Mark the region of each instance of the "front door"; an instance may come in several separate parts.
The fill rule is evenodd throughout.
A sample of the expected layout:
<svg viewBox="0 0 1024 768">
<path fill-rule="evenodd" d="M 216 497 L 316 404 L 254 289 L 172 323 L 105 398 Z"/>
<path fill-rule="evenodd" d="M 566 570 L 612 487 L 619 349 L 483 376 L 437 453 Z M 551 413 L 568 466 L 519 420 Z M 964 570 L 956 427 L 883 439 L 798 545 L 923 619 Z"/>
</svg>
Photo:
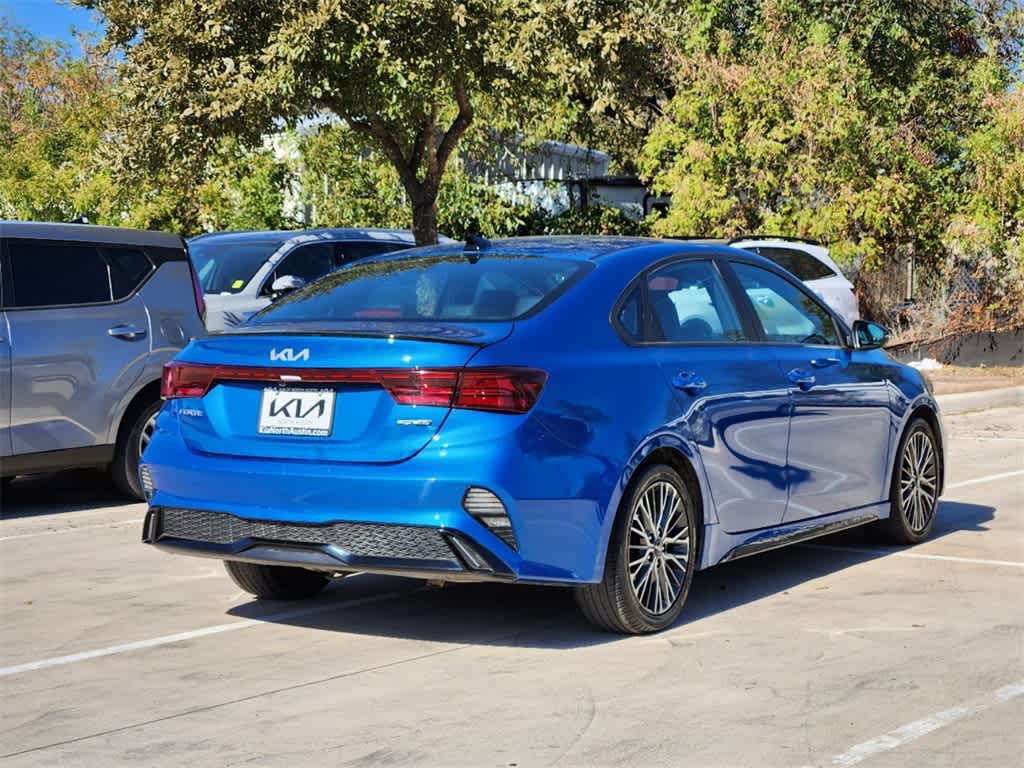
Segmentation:
<svg viewBox="0 0 1024 768">
<path fill-rule="evenodd" d="M 31 240 L 9 240 L 7 258 L 13 291 L 7 310 L 12 369 L 11 386 L 11 442 L 14 455 L 105 445 L 112 442 L 111 427 L 117 408 L 143 370 L 150 350 L 148 314 L 138 294 L 117 301 L 119 293 L 135 290 L 118 272 L 112 274 L 100 249 L 88 244 Z"/>
<path fill-rule="evenodd" d="M 778 364 L 764 356 L 751 341 L 751 324 L 743 322 L 727 291 L 722 277 L 712 260 L 686 260 L 660 267 L 646 278 L 649 327 L 647 331 L 657 361 L 679 407 L 679 421 L 699 452 L 721 526 L 730 533 L 774 526 L 782 521 L 787 502 L 786 449 L 789 424 L 790 395 Z"/>
<path fill-rule="evenodd" d="M 790 522 L 877 504 L 887 496 L 883 486 L 888 457 L 890 418 L 889 390 L 882 368 L 863 361 L 861 354 L 845 346 L 829 311 L 805 288 L 781 275 L 754 264 L 733 262 L 733 267 L 761 325 L 766 351 L 781 364 L 793 401 L 787 458 L 790 491 L 785 520 Z"/>
</svg>

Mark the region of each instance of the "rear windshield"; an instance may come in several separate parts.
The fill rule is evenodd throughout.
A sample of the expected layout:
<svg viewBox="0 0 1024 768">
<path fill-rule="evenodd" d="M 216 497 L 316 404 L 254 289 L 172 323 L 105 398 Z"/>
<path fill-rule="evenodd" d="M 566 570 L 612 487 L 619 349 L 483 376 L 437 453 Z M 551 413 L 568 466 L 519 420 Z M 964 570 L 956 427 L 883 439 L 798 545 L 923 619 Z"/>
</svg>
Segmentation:
<svg viewBox="0 0 1024 768">
<path fill-rule="evenodd" d="M 337 271 L 309 286 L 286 296 L 256 316 L 251 324 L 261 324 L 302 321 L 365 320 L 370 319 L 449 321 L 507 321 L 521 317 L 554 300 L 584 269 L 583 262 L 514 255 L 485 256 L 475 263 L 460 255 L 392 257 L 357 263 Z"/>
<path fill-rule="evenodd" d="M 188 242 L 189 253 L 203 291 L 208 294 L 233 294 L 242 291 L 269 257 L 284 243 L 286 238 L 267 238 L 239 241 L 228 241 L 218 238 L 204 238 Z"/>
<path fill-rule="evenodd" d="M 752 251 L 770 259 L 781 266 L 802 281 L 833 277 L 837 275 L 830 267 L 807 252 L 795 249 L 765 246 L 745 246 L 746 250 Z"/>
</svg>

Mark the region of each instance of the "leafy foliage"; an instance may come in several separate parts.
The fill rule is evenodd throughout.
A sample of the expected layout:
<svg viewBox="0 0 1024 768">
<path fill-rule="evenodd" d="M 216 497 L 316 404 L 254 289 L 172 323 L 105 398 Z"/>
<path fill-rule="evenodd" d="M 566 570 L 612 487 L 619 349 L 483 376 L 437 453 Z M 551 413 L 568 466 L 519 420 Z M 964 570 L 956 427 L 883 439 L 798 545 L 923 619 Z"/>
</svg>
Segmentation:
<svg viewBox="0 0 1024 768">
<path fill-rule="evenodd" d="M 268 148 L 246 149 L 230 138 L 221 139 L 208 163 L 187 173 L 172 165 L 115 177 L 110 162 L 118 136 L 115 126 L 124 106 L 117 91 L 116 63 L 83 40 L 83 55 L 74 58 L 67 45 L 36 39 L 0 19 L 0 217 L 64 221 L 83 216 L 93 223 L 163 229 L 189 234 L 206 229 L 279 228 L 298 225 L 281 212 L 292 173 Z"/>
<path fill-rule="evenodd" d="M 108 172 L 96 160 L 107 115 L 116 107 L 111 92 L 113 71 L 109 61 L 88 50 L 83 58 L 74 60 L 64 45 L 39 41 L 8 25 L 0 16 L 0 216 L 65 221 L 84 214 L 92 219 L 104 219 L 116 211 L 121 197 Z"/>
<path fill-rule="evenodd" d="M 81 0 L 106 15 L 108 48 L 123 52 L 122 91 L 129 107 L 120 126 L 125 138 L 119 167 L 130 172 L 141 167 L 156 169 L 186 161 L 203 167 L 226 134 L 252 147 L 281 124 L 328 111 L 340 117 L 393 165 L 407 197 L 418 242 L 435 239 L 440 183 L 457 146 L 481 109 L 495 127 L 522 130 L 530 124 L 585 127 L 590 114 L 606 114 L 617 104 L 644 100 L 649 88 L 642 74 L 657 69 L 659 2 L 649 6 L 618 0 L 394 0 L 207 0 Z"/>
<path fill-rule="evenodd" d="M 1012 2 L 987 2 L 980 11 L 961 1 L 828 3 L 809 0 L 776 0 L 762 3 L 721 0 L 687 4 L 687 32 L 675 41 L 674 95 L 644 146 L 640 166 L 659 191 L 673 195 L 669 215 L 654 224 L 655 233 L 731 236 L 763 232 L 812 237 L 829 243 L 838 261 L 870 270 L 898 263 L 913 255 L 921 268 L 936 268 L 944 260 L 950 214 L 964 201 L 964 171 L 981 144 L 992 141 L 986 102 L 1004 93 L 1019 65 L 1020 8 Z M 989 154 L 986 167 L 997 165 L 1008 148 L 1005 140 Z"/>
</svg>

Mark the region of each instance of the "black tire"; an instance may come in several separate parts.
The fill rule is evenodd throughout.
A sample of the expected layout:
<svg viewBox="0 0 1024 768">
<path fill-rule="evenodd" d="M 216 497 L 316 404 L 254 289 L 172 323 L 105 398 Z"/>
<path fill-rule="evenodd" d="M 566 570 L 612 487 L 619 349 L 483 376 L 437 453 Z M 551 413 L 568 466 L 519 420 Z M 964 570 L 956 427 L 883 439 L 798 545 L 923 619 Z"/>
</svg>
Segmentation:
<svg viewBox="0 0 1024 768">
<path fill-rule="evenodd" d="M 127 417 L 131 420 L 120 431 L 119 439 L 115 449 L 115 455 L 110 467 L 111 477 L 118 490 L 125 495 L 140 500 L 145 500 L 138 472 L 140 458 L 142 450 L 143 434 L 149 423 L 159 411 L 163 402 L 157 399 L 133 410 Z"/>
<path fill-rule="evenodd" d="M 938 441 L 930 424 L 919 416 L 908 424 L 895 455 L 890 492 L 891 516 L 877 524 L 877 530 L 887 542 L 903 545 L 917 544 L 928 538 L 933 527 L 939 499 L 938 492 L 942 469 Z M 920 480 L 907 465 L 922 464 L 914 461 L 915 455 L 919 457 L 924 453 L 920 446 L 926 446 L 931 458 L 931 463 L 925 462 L 925 468 L 919 471 Z M 915 500 L 914 489 L 923 489 L 923 495 L 919 493 Z"/>
<path fill-rule="evenodd" d="M 675 470 L 666 465 L 653 465 L 640 473 L 621 500 L 610 542 L 602 581 L 576 588 L 577 604 L 588 620 L 602 629 L 623 634 L 642 634 L 660 631 L 673 624 L 680 614 L 690 589 L 696 565 L 697 547 L 696 506 L 686 484 Z M 667 486 L 674 490 L 681 508 L 660 525 L 649 515 L 655 530 L 663 531 L 658 540 L 643 531 L 651 531 L 651 526 L 644 522 L 641 500 L 662 492 Z M 669 595 L 675 589 L 674 597 L 666 601 L 661 590 L 652 595 L 650 579 L 653 573 L 663 574 Z M 635 588 L 630 571 L 630 552 L 634 555 L 636 579 L 641 583 Z M 684 543 L 686 552 L 684 569 L 680 572 Z M 664 602 L 651 606 L 652 600 Z"/>
<path fill-rule="evenodd" d="M 238 587 L 261 599 L 282 600 L 298 600 L 310 598 L 321 592 L 331 579 L 327 574 L 296 567 L 262 565 L 235 561 L 225 561 L 225 566 L 229 575 Z"/>
</svg>

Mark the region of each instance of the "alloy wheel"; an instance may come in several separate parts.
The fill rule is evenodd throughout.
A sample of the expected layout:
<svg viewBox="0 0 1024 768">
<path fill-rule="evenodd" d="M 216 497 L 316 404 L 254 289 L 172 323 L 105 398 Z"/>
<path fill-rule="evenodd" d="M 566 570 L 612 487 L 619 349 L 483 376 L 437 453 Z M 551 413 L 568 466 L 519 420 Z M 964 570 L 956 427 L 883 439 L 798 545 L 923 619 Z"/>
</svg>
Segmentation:
<svg viewBox="0 0 1024 768">
<path fill-rule="evenodd" d="M 664 614 L 673 607 L 684 585 L 689 566 L 690 540 L 688 518 L 683 502 L 676 488 L 668 481 L 660 480 L 651 484 L 635 501 L 629 524 L 627 550 L 629 579 L 634 595 L 645 610 L 654 615 Z"/>
<path fill-rule="evenodd" d="M 926 432 L 918 431 L 911 435 L 904 449 L 900 471 L 900 499 L 907 522 L 913 532 L 919 534 L 926 529 L 934 515 L 938 488 L 938 468 L 936 454 L 932 440 Z"/>
</svg>

